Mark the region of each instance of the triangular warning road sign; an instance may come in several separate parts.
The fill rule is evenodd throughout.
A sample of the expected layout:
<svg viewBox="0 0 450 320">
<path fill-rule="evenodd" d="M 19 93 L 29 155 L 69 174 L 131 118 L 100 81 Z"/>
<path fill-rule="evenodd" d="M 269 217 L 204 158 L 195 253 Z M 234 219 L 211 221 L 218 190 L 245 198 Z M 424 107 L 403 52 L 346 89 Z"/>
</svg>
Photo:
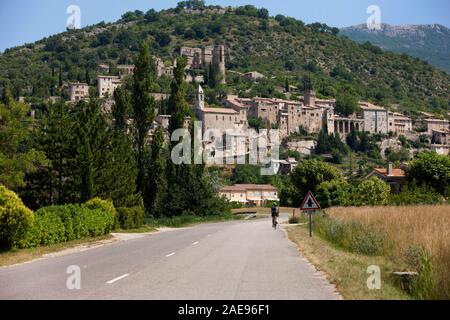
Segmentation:
<svg viewBox="0 0 450 320">
<path fill-rule="evenodd" d="M 310 211 L 317 210 L 321 210 L 321 208 L 318 202 L 314 196 L 310 190 L 302 203 L 301 210 L 312 210 Z"/>
</svg>

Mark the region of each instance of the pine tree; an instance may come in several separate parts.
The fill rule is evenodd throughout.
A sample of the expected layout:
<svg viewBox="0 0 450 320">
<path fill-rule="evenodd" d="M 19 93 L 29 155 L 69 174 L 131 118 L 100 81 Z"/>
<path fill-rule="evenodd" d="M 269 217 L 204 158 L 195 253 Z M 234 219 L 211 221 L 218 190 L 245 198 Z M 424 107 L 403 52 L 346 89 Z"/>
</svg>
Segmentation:
<svg viewBox="0 0 450 320">
<path fill-rule="evenodd" d="M 37 148 L 45 153 L 51 164 L 48 170 L 48 176 L 49 181 L 41 181 L 41 184 L 50 187 L 51 200 L 52 204 L 62 204 L 77 201 L 76 197 L 74 196 L 75 190 L 72 173 L 75 166 L 74 154 L 76 153 L 75 129 L 74 120 L 69 112 L 64 101 L 61 100 L 48 106 L 48 113 L 40 120 L 36 136 L 36 140 Z"/>
<path fill-rule="evenodd" d="M 153 83 L 156 77 L 155 65 L 149 53 L 148 45 L 142 44 L 140 48 L 140 52 L 135 65 L 135 71 L 133 77 L 133 117 L 136 134 L 135 140 L 137 156 L 138 173 L 137 180 L 137 191 L 142 192 L 144 188 L 145 170 L 144 162 L 145 142 L 148 132 L 155 117 L 156 103 L 154 99 L 149 93 L 154 85 Z"/>
</svg>

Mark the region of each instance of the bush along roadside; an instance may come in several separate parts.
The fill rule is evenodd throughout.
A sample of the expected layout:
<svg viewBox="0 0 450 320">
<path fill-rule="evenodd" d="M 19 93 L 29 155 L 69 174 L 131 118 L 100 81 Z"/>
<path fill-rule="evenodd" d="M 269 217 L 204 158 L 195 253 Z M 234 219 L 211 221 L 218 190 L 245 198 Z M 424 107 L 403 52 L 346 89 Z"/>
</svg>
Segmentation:
<svg viewBox="0 0 450 320">
<path fill-rule="evenodd" d="M 10 248 L 16 246 L 18 243 L 24 236 L 29 228 L 33 225 L 34 219 L 33 212 L 26 207 L 18 196 L 14 192 L 9 190 L 0 184 L 0 248 Z"/>
<path fill-rule="evenodd" d="M 114 207 L 107 202 L 99 199 L 94 199 L 82 205 L 69 205 L 45 207 L 38 210 L 35 214 L 35 219 L 34 223 L 28 230 L 24 237 L 19 243 L 19 247 L 26 248 L 42 246 L 90 237 L 94 237 L 108 234 L 114 229 L 116 221 L 116 213 Z"/>
<path fill-rule="evenodd" d="M 90 237 L 95 237 L 108 234 L 119 225 L 119 217 L 112 202 L 96 198 L 89 201 L 83 204 L 74 204 L 44 207 L 34 213 L 25 206 L 19 197 L 15 193 L 0 185 L 0 248 L 4 249 L 8 249 L 16 247 L 21 248 L 28 248 L 48 245 Z"/>
</svg>

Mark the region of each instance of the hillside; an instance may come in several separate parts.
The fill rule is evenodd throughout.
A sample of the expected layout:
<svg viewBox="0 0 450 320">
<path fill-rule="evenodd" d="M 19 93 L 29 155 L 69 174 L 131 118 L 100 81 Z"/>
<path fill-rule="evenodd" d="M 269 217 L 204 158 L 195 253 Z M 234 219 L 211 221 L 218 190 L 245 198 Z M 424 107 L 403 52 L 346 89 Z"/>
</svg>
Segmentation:
<svg viewBox="0 0 450 320">
<path fill-rule="evenodd" d="M 369 44 L 362 45 L 337 35 L 339 30 L 319 23 L 307 25 L 300 21 L 283 16 L 269 17 L 267 10 L 248 6 L 236 8 L 204 7 L 197 10 L 171 9 L 158 12 L 150 10 L 146 13 L 138 11 L 125 13 L 119 21 L 109 24 L 102 23 L 79 30 L 73 30 L 49 37 L 35 43 L 7 50 L 0 57 L 0 84 L 9 84 L 15 95 L 42 98 L 60 94 L 59 84 L 68 81 L 85 80 L 86 70 L 93 85 L 99 63 L 132 63 L 141 41 L 147 41 L 152 44 L 152 53 L 163 58 L 169 63 L 179 52 L 181 46 L 199 46 L 215 43 L 224 43 L 227 48 L 227 69 L 241 72 L 256 70 L 266 75 L 268 79 L 258 84 L 248 83 L 231 72 L 228 76 L 228 86 L 225 90 L 239 94 L 268 96 L 278 94 L 274 88 L 284 86 L 287 78 L 290 84 L 303 88 L 311 82 L 320 97 L 334 97 L 339 90 L 356 90 L 362 99 L 367 99 L 383 105 L 395 104 L 400 110 L 414 112 L 419 110 L 448 113 L 450 96 L 450 76 L 421 60 L 404 55 L 383 51 Z M 161 91 L 168 90 L 167 82 L 161 85 Z"/>
<path fill-rule="evenodd" d="M 440 25 L 409 25 L 395 26 L 383 24 L 381 30 L 369 30 L 366 25 L 359 25 L 341 29 L 341 34 L 348 36 L 352 40 L 362 43 L 368 41 L 386 50 L 408 54 L 426 61 L 450 74 L 450 30 L 444 26 Z"/>
</svg>

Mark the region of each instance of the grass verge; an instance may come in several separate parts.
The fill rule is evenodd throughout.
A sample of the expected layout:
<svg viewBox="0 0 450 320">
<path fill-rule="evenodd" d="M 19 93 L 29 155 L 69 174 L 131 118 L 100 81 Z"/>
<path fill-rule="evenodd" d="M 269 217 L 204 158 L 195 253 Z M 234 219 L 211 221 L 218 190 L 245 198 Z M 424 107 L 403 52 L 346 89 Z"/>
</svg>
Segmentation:
<svg viewBox="0 0 450 320">
<path fill-rule="evenodd" d="M 392 271 L 396 271 L 397 266 L 388 259 L 381 256 L 372 257 L 348 252 L 341 249 L 315 235 L 313 239 L 309 239 L 308 226 L 292 226 L 287 228 L 289 237 L 298 247 L 303 256 L 309 260 L 319 270 L 325 273 L 329 281 L 335 285 L 338 292 L 342 295 L 344 299 L 353 300 L 401 300 L 410 299 L 410 296 L 400 289 L 393 285 L 387 275 L 390 275 Z M 370 275 L 367 272 L 368 267 L 374 265 L 379 266 L 381 270 L 382 285 L 380 290 L 370 290 L 367 286 L 367 281 Z"/>
<path fill-rule="evenodd" d="M 67 242 L 54 244 L 52 245 L 32 248 L 20 249 L 13 249 L 5 251 L 0 251 L 0 267 L 22 263 L 40 258 L 47 254 L 53 253 L 67 249 L 70 249 L 82 245 L 93 245 L 100 241 L 105 240 L 109 240 L 113 238 L 111 235 L 107 235 L 103 236 L 95 237 L 92 238 L 80 239 Z"/>
</svg>

